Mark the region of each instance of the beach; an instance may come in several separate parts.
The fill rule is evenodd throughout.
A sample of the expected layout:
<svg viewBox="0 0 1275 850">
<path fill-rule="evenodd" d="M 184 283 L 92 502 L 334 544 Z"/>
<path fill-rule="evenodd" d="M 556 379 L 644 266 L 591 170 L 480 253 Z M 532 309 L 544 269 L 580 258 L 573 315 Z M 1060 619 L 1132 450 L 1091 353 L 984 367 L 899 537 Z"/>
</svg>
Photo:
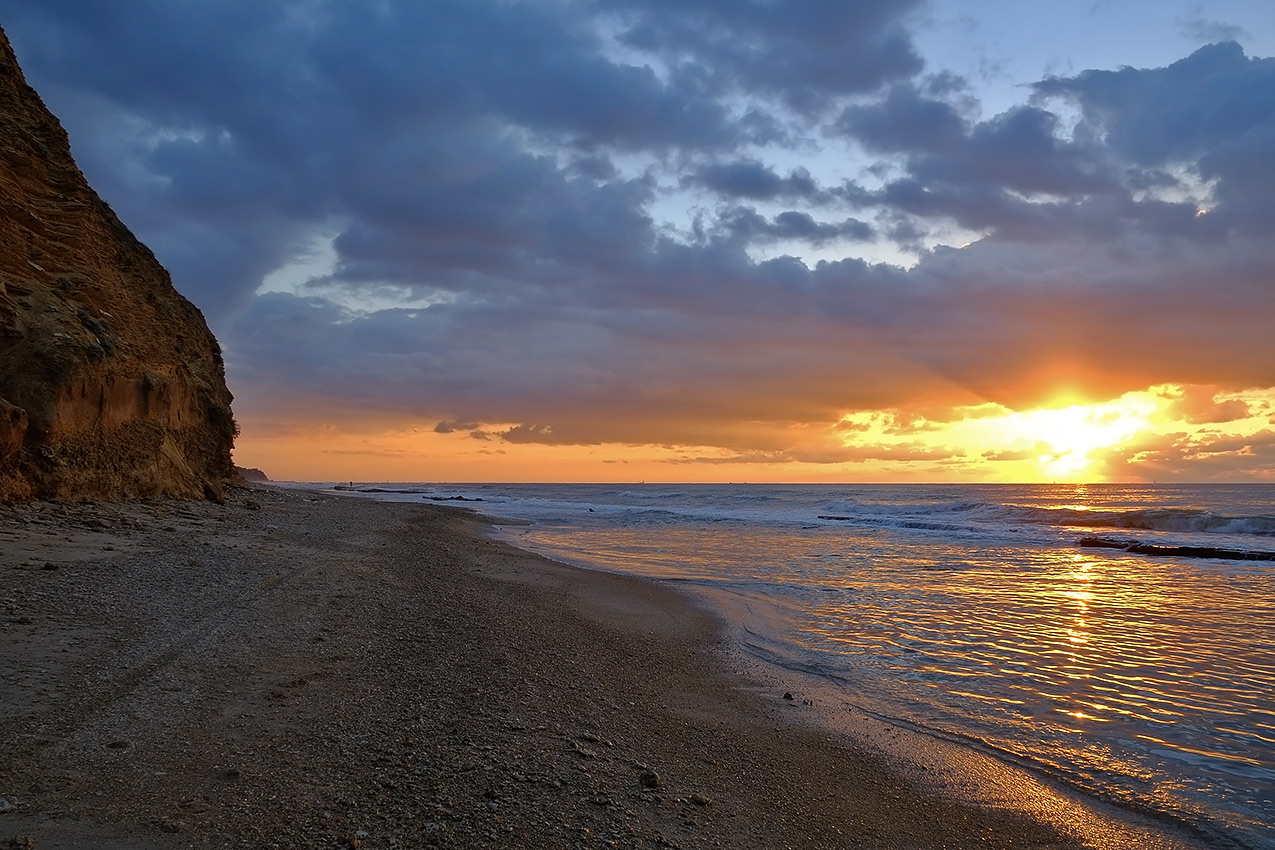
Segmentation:
<svg viewBox="0 0 1275 850">
<path fill-rule="evenodd" d="M 0 509 L 0 840 L 41 848 L 328 847 L 661 847 L 1064 848 L 1088 846 L 1163 846 L 1137 829 L 1044 806 L 1032 813 L 996 795 L 952 794 L 869 745 L 819 723 L 800 680 L 744 675 L 730 663 L 723 625 L 711 611 L 655 581 L 569 567 L 492 540 L 481 517 L 456 507 L 367 501 L 272 487 L 234 488 L 224 504 L 163 502 L 66 506 L 44 502 Z"/>
</svg>

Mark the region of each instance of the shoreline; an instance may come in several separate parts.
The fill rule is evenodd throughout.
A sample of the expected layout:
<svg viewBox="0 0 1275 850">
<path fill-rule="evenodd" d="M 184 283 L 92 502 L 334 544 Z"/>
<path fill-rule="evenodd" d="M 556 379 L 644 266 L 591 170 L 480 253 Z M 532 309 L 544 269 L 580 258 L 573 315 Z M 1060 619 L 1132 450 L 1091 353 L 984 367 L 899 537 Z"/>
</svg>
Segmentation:
<svg viewBox="0 0 1275 850">
<path fill-rule="evenodd" d="M 1114 823 L 1093 815 L 1090 834 L 1054 808 L 1052 821 L 1014 809 L 999 797 L 972 802 L 892 762 L 870 744 L 804 718 L 771 675 L 730 661 L 726 619 L 683 593 L 656 581 L 563 565 L 498 541 L 486 533 L 494 519 L 460 508 L 344 498 L 299 490 L 256 486 L 232 492 L 225 505 L 168 502 L 78 506 L 35 504 L 0 509 L 0 573 L 6 576 L 0 663 L 0 836 L 31 837 L 38 847 L 164 848 L 241 846 L 400 847 L 965 847 L 1054 848 L 1131 846 Z M 1142 830 L 1142 847 L 1182 847 Z"/>
<path fill-rule="evenodd" d="M 808 726 L 818 734 L 833 734 L 841 745 L 878 754 L 910 786 L 973 806 L 1008 809 L 1060 827 L 1063 833 L 1082 842 L 1082 846 L 1115 850 L 1132 847 L 1168 850 L 1199 850 L 1213 846 L 1207 838 L 1195 836 L 1192 824 L 1159 813 L 1112 803 L 1072 786 L 1029 763 L 990 752 L 979 741 L 912 724 L 866 706 L 874 700 L 856 700 L 845 684 L 817 672 L 791 668 L 747 648 L 760 637 L 774 641 L 772 631 L 785 621 L 785 614 L 762 613 L 772 604 L 767 599 L 704 585 L 652 577 L 594 564 L 576 564 L 537 553 L 567 567 L 654 581 L 670 588 L 719 620 L 724 641 L 717 647 L 726 673 L 757 693 L 759 699 L 772 702 L 776 694 L 792 693 L 794 701 L 778 703 L 786 722 Z M 516 531 L 506 529 L 528 524 L 489 516 L 499 540 L 520 549 Z"/>
</svg>

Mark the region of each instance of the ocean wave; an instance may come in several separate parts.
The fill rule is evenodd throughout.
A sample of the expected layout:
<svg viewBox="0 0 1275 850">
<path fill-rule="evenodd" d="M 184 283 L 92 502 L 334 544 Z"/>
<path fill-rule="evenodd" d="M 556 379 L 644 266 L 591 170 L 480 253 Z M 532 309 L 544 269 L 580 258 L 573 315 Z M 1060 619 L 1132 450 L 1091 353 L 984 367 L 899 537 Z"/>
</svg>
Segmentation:
<svg viewBox="0 0 1275 850">
<path fill-rule="evenodd" d="M 1000 504 L 974 500 L 961 500 L 949 502 L 910 504 L 873 502 L 864 502 L 853 499 L 839 499 L 824 503 L 822 509 L 825 513 L 860 516 L 937 515 L 959 514 L 964 515 L 1001 511 L 1010 506 Z"/>
<path fill-rule="evenodd" d="M 1260 536 L 1275 536 L 1275 516 L 1266 515 L 1238 516 L 1219 515 L 1205 510 L 1178 508 L 1163 508 L 1097 513 L 1077 512 L 1059 524 L 1096 528 L 1116 528 L 1171 532 L 1236 534 Z"/>
<path fill-rule="evenodd" d="M 625 490 L 617 491 L 613 496 L 624 499 L 651 500 L 678 499 L 686 498 L 687 494 L 679 491 L 663 491 L 641 490 L 634 491 Z"/>
<path fill-rule="evenodd" d="M 1170 507 L 1121 510 L 1094 510 L 1078 507 L 1046 507 L 974 501 L 957 501 L 933 504 L 896 504 L 862 503 L 851 500 L 839 500 L 824 505 L 817 518 L 869 525 L 940 530 L 960 530 L 970 528 L 969 524 L 1030 525 L 1059 527 L 1102 528 L 1201 534 L 1219 534 L 1275 537 L 1275 516 L 1265 514 L 1233 516 L 1213 513 L 1202 509 Z"/>
<path fill-rule="evenodd" d="M 937 520 L 911 519 L 905 518 L 886 518 L 822 514 L 816 518 L 824 521 L 845 522 L 867 527 L 875 527 L 959 533 L 978 531 L 976 527 L 966 523 L 945 522 Z"/>
</svg>

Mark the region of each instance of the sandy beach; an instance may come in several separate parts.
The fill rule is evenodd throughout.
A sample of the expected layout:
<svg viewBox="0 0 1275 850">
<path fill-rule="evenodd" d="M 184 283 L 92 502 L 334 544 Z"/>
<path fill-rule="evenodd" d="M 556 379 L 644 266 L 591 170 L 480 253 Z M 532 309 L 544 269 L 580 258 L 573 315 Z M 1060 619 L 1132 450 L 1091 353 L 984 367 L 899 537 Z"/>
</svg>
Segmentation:
<svg viewBox="0 0 1275 850">
<path fill-rule="evenodd" d="M 725 659 L 723 626 L 712 614 L 659 583 L 563 566 L 487 538 L 482 518 L 454 507 L 381 503 L 266 487 L 232 490 L 225 504 L 166 502 L 65 506 L 43 502 L 0 509 L 0 842 L 35 848 L 408 847 L 1066 848 L 1127 842 L 1099 820 L 1078 828 L 1072 815 L 1020 812 L 1000 801 L 960 799 L 899 769 L 882 754 L 808 720 L 801 691 L 785 700 L 785 682 L 740 678 Z"/>
</svg>

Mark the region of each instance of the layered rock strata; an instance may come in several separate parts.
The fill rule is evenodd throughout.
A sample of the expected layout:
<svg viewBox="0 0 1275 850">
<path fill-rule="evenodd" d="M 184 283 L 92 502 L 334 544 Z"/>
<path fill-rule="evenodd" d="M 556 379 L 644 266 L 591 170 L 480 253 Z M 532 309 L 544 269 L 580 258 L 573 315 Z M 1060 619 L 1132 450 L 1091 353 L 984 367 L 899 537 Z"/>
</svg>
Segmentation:
<svg viewBox="0 0 1275 850">
<path fill-rule="evenodd" d="M 176 291 L 167 272 L 90 187 L 73 160 L 67 134 L 23 76 L 7 37 L 0 29 L 0 502 L 36 498 L 72 501 L 145 497 L 219 498 L 222 485 L 234 476 L 230 455 L 235 429 L 220 349 L 199 310 Z"/>
</svg>

